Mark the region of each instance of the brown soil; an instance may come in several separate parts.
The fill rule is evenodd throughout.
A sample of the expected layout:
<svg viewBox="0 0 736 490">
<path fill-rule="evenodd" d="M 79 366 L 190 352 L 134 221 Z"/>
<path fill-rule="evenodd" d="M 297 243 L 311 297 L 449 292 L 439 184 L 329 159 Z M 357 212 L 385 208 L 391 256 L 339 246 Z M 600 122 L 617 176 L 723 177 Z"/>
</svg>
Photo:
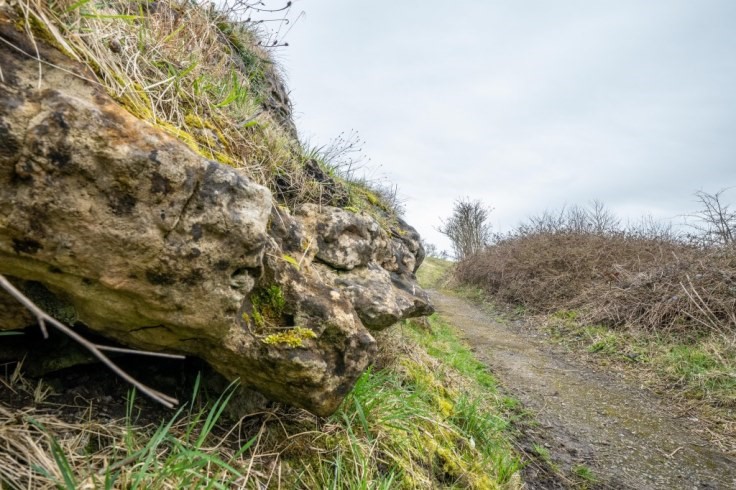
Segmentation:
<svg viewBox="0 0 736 490">
<path fill-rule="evenodd" d="M 577 465 L 585 465 L 592 469 L 598 481 L 597 487 L 623 489 L 736 489 L 736 461 L 714 448 L 703 434 L 704 427 L 698 420 L 684 415 L 667 401 L 619 376 L 605 372 L 574 358 L 531 334 L 496 321 L 468 301 L 434 291 L 432 298 L 439 313 L 447 321 L 460 329 L 480 360 L 488 364 L 503 386 L 532 412 L 540 425 L 530 431 L 536 442 L 548 448 L 555 464 L 568 474 Z M 530 481 L 530 488 L 546 488 L 543 484 L 537 485 Z"/>
</svg>

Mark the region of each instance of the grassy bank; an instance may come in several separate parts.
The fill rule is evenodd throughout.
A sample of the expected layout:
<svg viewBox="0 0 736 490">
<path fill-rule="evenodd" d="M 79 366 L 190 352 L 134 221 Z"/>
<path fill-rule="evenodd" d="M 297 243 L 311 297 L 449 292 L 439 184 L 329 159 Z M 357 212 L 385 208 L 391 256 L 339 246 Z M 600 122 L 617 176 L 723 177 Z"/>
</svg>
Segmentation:
<svg viewBox="0 0 736 490">
<path fill-rule="evenodd" d="M 458 339 L 451 327 L 437 318 L 430 318 L 428 326 L 407 322 L 381 335 L 382 350 L 379 363 L 361 377 L 338 411 L 329 418 L 319 418 L 302 411 L 274 405 L 234 421 L 227 406 L 241 402 L 230 387 L 220 397 L 209 395 L 199 382 L 192 388 L 193 397 L 177 413 L 150 413 L 150 404 L 128 393 L 125 413 L 118 417 L 103 403 L 53 394 L 51 386 L 22 378 L 19 370 L 8 372 L 2 380 L 7 395 L 18 402 L 0 403 L 0 480 L 2 488 L 349 488 L 521 488 L 520 461 L 512 446 L 509 419 L 516 403 L 497 392 L 494 378 Z"/>
<path fill-rule="evenodd" d="M 426 257 L 422 265 L 417 272 L 417 277 L 418 281 L 422 287 L 430 289 L 443 289 L 451 285 L 452 278 L 452 274 L 454 263 L 449 261 L 433 257 Z"/>
</svg>

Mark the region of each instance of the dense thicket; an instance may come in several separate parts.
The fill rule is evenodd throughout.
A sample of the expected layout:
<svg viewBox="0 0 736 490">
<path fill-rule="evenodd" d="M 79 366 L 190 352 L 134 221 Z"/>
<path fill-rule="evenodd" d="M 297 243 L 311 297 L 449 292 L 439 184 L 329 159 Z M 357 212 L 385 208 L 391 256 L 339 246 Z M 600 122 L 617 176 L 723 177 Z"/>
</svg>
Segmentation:
<svg viewBox="0 0 736 490">
<path fill-rule="evenodd" d="M 736 332 L 736 249 L 731 242 L 715 240 L 711 226 L 703 226 L 709 230 L 708 236 L 696 234 L 678 235 L 667 227 L 658 226 L 651 220 L 645 220 L 638 226 L 623 228 L 613 215 L 596 204 L 590 209 L 575 207 L 558 214 L 547 213 L 531 220 L 511 234 L 501 237 L 482 251 L 461 261 L 456 268 L 456 276 L 462 282 L 480 287 L 501 301 L 524 306 L 534 311 L 550 313 L 561 310 L 579 310 L 587 321 L 615 326 L 628 324 L 650 330 L 703 331 Z M 730 229 L 721 222 L 721 229 Z"/>
</svg>

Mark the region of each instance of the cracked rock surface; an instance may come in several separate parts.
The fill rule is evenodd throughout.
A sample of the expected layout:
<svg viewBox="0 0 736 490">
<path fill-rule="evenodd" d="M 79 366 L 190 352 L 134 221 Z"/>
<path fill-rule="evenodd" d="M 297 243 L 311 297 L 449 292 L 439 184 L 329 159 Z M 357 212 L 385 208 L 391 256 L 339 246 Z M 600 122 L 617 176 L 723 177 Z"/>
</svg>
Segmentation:
<svg viewBox="0 0 736 490">
<path fill-rule="evenodd" d="M 127 113 L 98 86 L 75 75 L 85 70 L 53 49 L 38 45 L 45 62 L 39 88 L 38 63 L 2 43 L 0 57 L 3 78 L 0 82 L 0 272 L 19 286 L 41 285 L 69 315 L 65 321 L 77 322 L 126 346 L 198 356 L 224 375 L 275 399 L 324 415 L 331 413 L 370 363 L 377 347 L 370 331 L 385 328 L 401 319 L 433 312 L 426 294 L 415 285 L 414 272 L 424 257 L 416 231 L 401 221 L 386 231 L 368 214 L 304 204 L 294 215 L 274 204 L 271 193 L 236 169 L 205 159 L 171 136 Z M 0 291 L 0 331 L 32 325 L 33 319 Z M 0 36 L 28 52 L 36 51 L 0 14 Z M 269 291 L 271 304 L 262 304 Z"/>
</svg>

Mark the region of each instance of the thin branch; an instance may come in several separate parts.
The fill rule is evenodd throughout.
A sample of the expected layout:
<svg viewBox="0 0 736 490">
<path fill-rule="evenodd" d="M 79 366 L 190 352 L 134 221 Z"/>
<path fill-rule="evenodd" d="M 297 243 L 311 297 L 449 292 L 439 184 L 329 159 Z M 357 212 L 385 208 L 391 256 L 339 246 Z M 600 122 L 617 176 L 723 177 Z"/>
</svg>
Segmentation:
<svg viewBox="0 0 736 490">
<path fill-rule="evenodd" d="M 9 41 L 2 37 L 0 37 L 0 42 L 2 42 L 11 48 L 32 59 L 40 63 L 45 64 L 59 70 L 78 78 L 100 86 L 104 85 L 97 80 L 94 80 L 83 76 L 70 70 L 64 68 L 58 65 L 49 62 L 41 58 L 28 52 L 13 44 Z"/>
<path fill-rule="evenodd" d="M 185 359 L 185 356 L 176 354 L 163 353 L 150 351 L 145 351 L 134 349 L 130 349 L 110 346 L 106 346 L 95 344 L 101 351 L 113 352 L 127 354 L 139 355 L 157 357 L 161 358 L 176 359 L 180 360 Z"/>
<path fill-rule="evenodd" d="M 12 296 L 25 306 L 30 311 L 36 316 L 38 323 L 43 335 L 44 339 L 48 339 L 48 332 L 45 324 L 45 320 L 50 317 L 47 315 L 29 299 L 18 290 L 2 275 L 0 275 L 0 286 Z"/>
<path fill-rule="evenodd" d="M 49 338 L 44 325 L 49 324 L 76 341 L 84 347 L 125 381 L 134 386 L 141 392 L 168 408 L 172 408 L 180 402 L 176 399 L 147 386 L 133 378 L 115 364 L 102 352 L 103 350 L 178 359 L 185 359 L 184 355 L 164 354 L 154 352 L 133 350 L 99 345 L 89 341 L 67 326 L 50 316 L 10 283 L 4 276 L 0 273 L 0 286 L 21 303 L 35 316 L 44 334 L 44 338 Z"/>
</svg>

